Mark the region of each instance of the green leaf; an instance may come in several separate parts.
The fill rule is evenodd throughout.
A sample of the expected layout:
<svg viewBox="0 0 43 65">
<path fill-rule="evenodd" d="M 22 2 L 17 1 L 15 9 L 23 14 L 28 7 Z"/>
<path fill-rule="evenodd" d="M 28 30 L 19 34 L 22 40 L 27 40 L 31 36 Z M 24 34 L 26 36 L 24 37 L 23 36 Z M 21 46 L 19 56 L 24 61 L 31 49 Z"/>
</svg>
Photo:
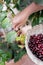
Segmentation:
<svg viewBox="0 0 43 65">
<path fill-rule="evenodd" d="M 8 28 L 12 27 L 12 25 L 9 18 L 5 18 L 2 22 L 2 27 L 5 29 L 10 29 Z"/>
<path fill-rule="evenodd" d="M 8 4 L 12 1 L 10 0 L 3 0 L 6 1 L 7 5 Z"/>
<path fill-rule="evenodd" d="M 32 26 L 38 25 L 39 23 L 39 18 L 35 17 L 32 23 Z"/>
<path fill-rule="evenodd" d="M 4 51 L 6 50 L 1 50 L 0 48 L 0 60 L 2 60 L 4 62 L 10 60 L 12 58 L 12 54 L 9 49 L 9 52 L 8 50 Z"/>
<path fill-rule="evenodd" d="M 39 23 L 41 23 L 42 25 L 43 21 L 43 17 L 40 17 L 39 19 Z"/>
<path fill-rule="evenodd" d="M 1 5 L 0 3 L 0 11 L 2 11 L 3 7 L 2 3 Z"/>
<path fill-rule="evenodd" d="M 24 54 L 26 54 L 26 53 L 25 49 L 20 50 L 18 53 L 15 54 L 14 52 L 14 61 L 16 62 L 21 59 Z"/>
<path fill-rule="evenodd" d="M 0 60 L 0 65 L 5 65 L 5 62 L 1 61 Z"/>
<path fill-rule="evenodd" d="M 2 59 L 4 62 L 7 61 L 7 54 L 2 54 Z"/>
<path fill-rule="evenodd" d="M 0 22 L 2 22 L 4 20 L 7 15 L 7 13 L 5 12 L 1 12 L 0 15 Z"/>
<path fill-rule="evenodd" d="M 13 43 L 14 42 L 16 37 L 17 37 L 17 33 L 15 31 L 11 31 L 7 33 L 6 38 L 7 42 L 9 43 Z"/>
<path fill-rule="evenodd" d="M 20 49 L 18 46 L 17 42 L 15 42 L 11 44 L 11 49 L 15 51 L 21 50 Z"/>
<path fill-rule="evenodd" d="M 3 50 L 0 49 L 0 58 L 2 54 L 4 54 Z"/>
<path fill-rule="evenodd" d="M 29 20 L 32 20 L 35 15 L 34 16 L 34 12 L 33 14 L 29 16 Z"/>
<path fill-rule="evenodd" d="M 34 13 L 34 14 L 32 22 L 32 26 L 38 25 L 39 23 L 40 12 L 38 12 Z"/>
<path fill-rule="evenodd" d="M 8 51 L 7 51 L 3 54 L 2 54 L 1 58 L 2 56 L 2 60 L 3 62 L 8 61 L 12 58 L 12 54 Z"/>
<path fill-rule="evenodd" d="M 7 47 L 7 43 L 3 42 L 4 43 L 0 43 L 0 49 L 5 50 L 9 49 Z"/>
<path fill-rule="evenodd" d="M 43 10 L 41 10 L 40 13 L 40 17 L 43 17 Z"/>
<path fill-rule="evenodd" d="M 13 3 L 16 4 L 18 0 L 13 0 Z"/>
<path fill-rule="evenodd" d="M 29 0 L 18 0 L 15 6 L 16 6 L 18 10 L 22 10 L 27 6 L 29 5 L 31 1 Z"/>
</svg>

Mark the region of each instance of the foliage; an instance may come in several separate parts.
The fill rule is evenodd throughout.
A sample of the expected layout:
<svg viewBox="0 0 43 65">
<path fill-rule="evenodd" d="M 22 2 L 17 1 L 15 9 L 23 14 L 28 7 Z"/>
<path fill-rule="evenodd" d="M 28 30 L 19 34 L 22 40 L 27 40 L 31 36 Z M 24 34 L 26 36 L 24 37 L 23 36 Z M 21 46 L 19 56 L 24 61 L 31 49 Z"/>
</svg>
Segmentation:
<svg viewBox="0 0 43 65">
<path fill-rule="evenodd" d="M 3 65 L 1 64 L 6 65 L 4 64 L 6 60 L 7 61 L 11 59 L 11 57 L 12 57 L 10 52 L 9 51 L 5 51 L 1 49 L 0 50 L 0 64 Z"/>
<path fill-rule="evenodd" d="M 18 10 L 23 10 L 26 6 L 30 4 L 30 0 L 18 0 L 16 4 L 14 5 L 16 6 Z"/>
<path fill-rule="evenodd" d="M 0 61 L 0 65 L 4 65 L 6 64 L 2 61 Z"/>
<path fill-rule="evenodd" d="M 8 4 L 12 1 L 10 0 L 3 0 L 6 1 L 7 5 Z"/>
<path fill-rule="evenodd" d="M 5 29 L 6 28 L 11 27 L 10 19 L 9 18 L 5 18 L 2 22 L 3 23 L 1 23 L 3 28 Z"/>
<path fill-rule="evenodd" d="M 13 42 L 15 43 L 6 44 L 8 43 L 0 43 L 0 59 L 1 57 L 3 62 L 8 61 L 11 59 L 15 59 L 14 60 L 16 63 L 20 58 L 21 60 L 21 58 L 26 52 L 25 48 L 21 49 L 20 46 L 19 48 L 17 42 Z"/>
<path fill-rule="evenodd" d="M 7 12 L 0 12 L 0 22 L 1 22 L 6 18 L 7 14 Z"/>
<path fill-rule="evenodd" d="M 13 0 L 13 3 L 16 4 L 18 0 Z"/>
<path fill-rule="evenodd" d="M 38 11 L 38 12 L 32 14 L 29 18 L 31 22 L 32 26 L 33 26 L 43 23 L 43 9 L 42 11 Z"/>
<path fill-rule="evenodd" d="M 26 54 L 26 50 L 25 49 L 21 49 L 18 53 L 17 51 L 15 55 L 14 53 L 14 60 L 16 63 L 19 59 L 20 60 L 21 57 L 25 54 Z"/>
<path fill-rule="evenodd" d="M 6 41 L 9 43 L 13 43 L 14 42 L 16 37 L 17 37 L 17 33 L 15 31 L 11 31 L 7 33 L 6 36 Z"/>
<path fill-rule="evenodd" d="M 0 4 L 0 13 L 3 7 L 2 4 Z"/>
</svg>

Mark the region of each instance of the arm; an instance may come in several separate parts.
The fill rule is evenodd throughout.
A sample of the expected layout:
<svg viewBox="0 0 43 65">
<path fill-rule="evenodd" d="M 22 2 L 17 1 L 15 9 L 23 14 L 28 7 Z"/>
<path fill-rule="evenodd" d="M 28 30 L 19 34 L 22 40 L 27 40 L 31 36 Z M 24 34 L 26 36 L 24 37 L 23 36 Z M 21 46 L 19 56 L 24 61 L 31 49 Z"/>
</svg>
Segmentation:
<svg viewBox="0 0 43 65">
<path fill-rule="evenodd" d="M 33 13 L 43 9 L 43 6 L 33 3 L 31 4 L 24 9 L 24 10 L 14 17 L 13 22 L 14 28 L 18 27 L 24 24 L 29 16 Z"/>
</svg>

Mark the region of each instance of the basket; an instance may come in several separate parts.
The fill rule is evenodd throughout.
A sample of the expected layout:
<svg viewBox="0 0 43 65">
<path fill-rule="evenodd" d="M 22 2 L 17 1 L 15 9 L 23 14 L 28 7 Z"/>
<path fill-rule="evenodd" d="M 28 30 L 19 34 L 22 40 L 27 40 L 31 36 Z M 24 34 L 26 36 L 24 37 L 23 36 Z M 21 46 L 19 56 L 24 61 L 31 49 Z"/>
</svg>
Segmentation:
<svg viewBox="0 0 43 65">
<path fill-rule="evenodd" d="M 42 33 L 43 35 L 43 24 L 39 24 L 39 25 L 34 26 L 32 29 L 27 31 L 27 33 L 25 43 L 26 50 L 28 55 L 33 62 L 38 65 L 43 65 L 43 61 L 42 61 L 39 59 L 34 55 L 33 54 L 30 49 L 29 50 L 28 44 L 30 37 L 30 36 L 35 34 L 36 35 Z"/>
</svg>

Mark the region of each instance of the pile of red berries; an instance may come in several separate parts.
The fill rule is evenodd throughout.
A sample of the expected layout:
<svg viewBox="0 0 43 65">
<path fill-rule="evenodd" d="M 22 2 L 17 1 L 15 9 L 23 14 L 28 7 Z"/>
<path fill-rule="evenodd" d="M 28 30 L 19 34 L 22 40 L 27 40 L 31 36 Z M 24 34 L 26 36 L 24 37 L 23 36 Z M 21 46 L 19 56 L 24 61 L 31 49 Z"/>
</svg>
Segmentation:
<svg viewBox="0 0 43 65">
<path fill-rule="evenodd" d="M 30 38 L 28 44 L 29 47 L 33 54 L 38 58 L 43 61 L 43 34 L 37 34 L 39 35 L 34 35 L 30 36 Z"/>
</svg>

